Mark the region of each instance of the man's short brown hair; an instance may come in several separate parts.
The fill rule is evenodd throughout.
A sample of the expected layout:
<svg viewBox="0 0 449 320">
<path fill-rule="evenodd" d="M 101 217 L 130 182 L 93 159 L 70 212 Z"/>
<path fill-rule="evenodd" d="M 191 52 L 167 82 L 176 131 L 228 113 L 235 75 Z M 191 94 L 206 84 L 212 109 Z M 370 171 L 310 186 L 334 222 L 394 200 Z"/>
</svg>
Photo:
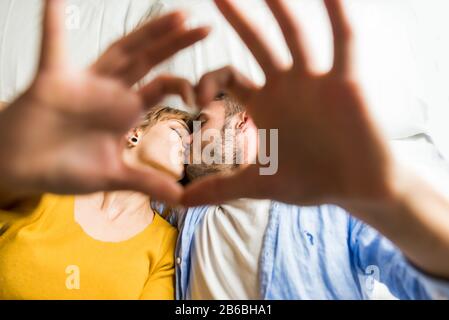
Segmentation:
<svg viewBox="0 0 449 320">
<path fill-rule="evenodd" d="M 217 101 L 224 101 L 225 111 L 225 118 L 228 119 L 233 116 L 237 114 L 245 111 L 243 105 L 234 98 L 226 93 L 222 92 L 223 93 L 218 94 L 215 99 Z"/>
</svg>

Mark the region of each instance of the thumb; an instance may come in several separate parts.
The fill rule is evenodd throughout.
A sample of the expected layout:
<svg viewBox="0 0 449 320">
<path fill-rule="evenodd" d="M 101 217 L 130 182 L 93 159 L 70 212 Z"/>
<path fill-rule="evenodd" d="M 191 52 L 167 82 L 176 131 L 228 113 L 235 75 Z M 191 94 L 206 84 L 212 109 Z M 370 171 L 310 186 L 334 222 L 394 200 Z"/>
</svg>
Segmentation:
<svg viewBox="0 0 449 320">
<path fill-rule="evenodd" d="M 194 88 L 188 80 L 178 77 L 167 75 L 161 75 L 139 90 L 139 94 L 144 98 L 145 104 L 149 109 L 161 101 L 165 96 L 170 95 L 177 95 L 181 96 L 185 103 L 190 106 L 194 106 L 195 95 Z"/>
<path fill-rule="evenodd" d="M 263 190 L 259 187 L 264 185 L 260 183 L 259 166 L 253 165 L 232 174 L 223 174 L 215 175 L 201 179 L 187 186 L 181 201 L 182 205 L 191 207 L 208 204 L 219 204 L 231 200 L 241 198 L 263 198 Z"/>
<path fill-rule="evenodd" d="M 197 102 L 200 107 L 205 107 L 221 92 L 228 92 L 238 99 L 241 103 L 246 104 L 252 95 L 260 89 L 258 86 L 232 66 L 227 66 L 222 68 L 205 74 L 200 80 L 196 88 L 197 94 Z"/>
</svg>

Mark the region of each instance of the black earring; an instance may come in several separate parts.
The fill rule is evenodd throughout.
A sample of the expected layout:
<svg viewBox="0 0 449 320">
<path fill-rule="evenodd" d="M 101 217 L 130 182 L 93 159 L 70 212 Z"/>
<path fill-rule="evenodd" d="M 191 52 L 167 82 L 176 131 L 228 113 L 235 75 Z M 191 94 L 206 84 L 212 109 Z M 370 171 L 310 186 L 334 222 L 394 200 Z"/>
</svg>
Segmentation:
<svg viewBox="0 0 449 320">
<path fill-rule="evenodd" d="M 138 142 L 138 138 L 136 137 L 132 137 L 131 141 L 134 143 L 137 143 Z"/>
</svg>

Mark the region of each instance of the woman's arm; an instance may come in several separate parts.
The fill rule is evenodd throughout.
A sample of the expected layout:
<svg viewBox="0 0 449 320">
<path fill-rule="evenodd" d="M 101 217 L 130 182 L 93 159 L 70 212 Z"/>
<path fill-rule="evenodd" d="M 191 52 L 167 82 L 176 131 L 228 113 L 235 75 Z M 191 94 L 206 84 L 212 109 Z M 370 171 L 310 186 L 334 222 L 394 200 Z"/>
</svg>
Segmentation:
<svg viewBox="0 0 449 320">
<path fill-rule="evenodd" d="M 75 70 L 67 63 L 63 35 L 63 1 L 47 1 L 45 7 L 41 56 L 36 77 L 26 92 L 0 113 L 0 191 L 6 200 L 40 193 L 81 194 L 107 190 L 133 190 L 150 195 L 168 203 L 177 203 L 183 190 L 173 178 L 154 170 L 129 167 L 121 157 L 124 144 L 122 138 L 147 109 L 155 104 L 167 94 L 185 94 L 185 86 L 181 87 L 178 79 L 167 76 L 156 79 L 137 92 L 132 87 L 154 67 L 179 51 L 206 37 L 210 29 L 202 27 L 194 29 L 185 27 L 185 16 L 177 12 L 157 18 L 113 44 L 92 67 L 84 70 Z"/>
<path fill-rule="evenodd" d="M 171 227 L 167 234 L 166 239 L 162 247 L 160 256 L 154 261 L 157 265 L 152 268 L 150 276 L 146 283 L 140 298 L 142 300 L 171 300 L 175 299 L 175 263 L 174 259 L 177 236 L 177 230 Z"/>
</svg>

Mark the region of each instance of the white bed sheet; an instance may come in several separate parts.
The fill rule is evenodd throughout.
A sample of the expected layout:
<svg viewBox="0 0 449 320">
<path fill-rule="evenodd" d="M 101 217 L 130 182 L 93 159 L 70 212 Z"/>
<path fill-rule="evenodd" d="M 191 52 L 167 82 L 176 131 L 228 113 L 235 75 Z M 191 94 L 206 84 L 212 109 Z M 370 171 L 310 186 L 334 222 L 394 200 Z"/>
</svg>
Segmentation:
<svg viewBox="0 0 449 320">
<path fill-rule="evenodd" d="M 149 17 L 154 9 L 155 0 L 66 0 L 66 34 L 67 50 L 73 66 L 82 67 L 90 64 L 115 40 L 135 29 L 137 25 Z M 42 0 L 0 0 L 0 101 L 10 102 L 27 87 L 32 79 L 36 69 L 39 52 L 41 28 Z"/>
</svg>

